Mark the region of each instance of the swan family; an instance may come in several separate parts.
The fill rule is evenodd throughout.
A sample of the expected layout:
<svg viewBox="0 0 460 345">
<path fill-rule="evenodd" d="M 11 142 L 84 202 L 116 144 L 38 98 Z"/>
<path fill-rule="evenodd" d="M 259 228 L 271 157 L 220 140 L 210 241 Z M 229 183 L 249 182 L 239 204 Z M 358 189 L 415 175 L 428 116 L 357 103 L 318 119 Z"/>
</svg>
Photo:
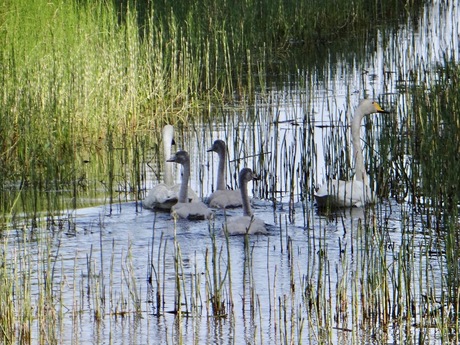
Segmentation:
<svg viewBox="0 0 460 345">
<path fill-rule="evenodd" d="M 241 216 L 227 217 L 222 229 L 227 235 L 267 234 L 267 227 L 263 220 L 256 218 L 252 210 L 248 190 L 248 183 L 257 177 L 251 169 L 245 167 L 240 170 L 238 177 L 239 190 L 228 190 L 226 185 L 227 165 L 227 146 L 223 140 L 215 140 L 208 152 L 215 152 L 218 156 L 218 163 L 216 185 L 216 189 L 206 200 L 207 204 L 203 203 L 189 186 L 190 170 L 190 156 L 186 151 L 180 150 L 171 156 L 171 147 L 174 141 L 173 137 L 174 131 L 173 126 L 167 124 L 163 129 L 163 154 L 166 159 L 164 169 L 164 182 L 152 188 L 142 204 L 146 208 L 170 211 L 173 218 L 178 219 L 199 220 L 210 219 L 214 217 L 214 209 L 224 209 L 242 207 L 243 211 Z M 364 164 L 363 152 L 360 142 L 360 130 L 363 118 L 367 115 L 375 113 L 388 113 L 376 101 L 364 99 L 356 109 L 351 124 L 351 132 L 355 174 L 353 179 L 349 181 L 331 179 L 317 189 L 314 195 L 318 209 L 325 207 L 333 208 L 354 207 L 361 207 L 374 201 L 375 197 L 369 183 Z M 182 166 L 182 176 L 180 184 L 174 184 L 172 170 L 172 166 L 175 163 Z"/>
</svg>

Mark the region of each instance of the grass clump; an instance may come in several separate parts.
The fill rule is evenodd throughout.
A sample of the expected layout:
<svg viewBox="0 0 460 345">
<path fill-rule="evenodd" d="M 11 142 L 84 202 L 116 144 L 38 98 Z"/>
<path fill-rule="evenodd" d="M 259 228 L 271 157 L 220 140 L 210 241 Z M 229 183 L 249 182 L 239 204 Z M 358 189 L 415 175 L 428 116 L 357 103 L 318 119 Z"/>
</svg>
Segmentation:
<svg viewBox="0 0 460 345">
<path fill-rule="evenodd" d="M 460 281 L 460 275 L 458 263 L 460 259 L 458 248 L 460 241 L 458 226 L 458 206 L 460 199 L 460 188 L 458 174 L 460 167 L 460 96 L 458 92 L 460 85 L 460 66 L 452 62 L 447 62 L 436 71 L 436 81 L 429 89 L 423 85 L 421 89 L 414 95 L 415 124 L 418 135 L 417 139 L 419 151 L 418 159 L 421 166 L 421 190 L 423 195 L 427 196 L 426 205 L 435 216 L 431 227 L 436 230 L 435 235 L 444 243 L 446 275 L 446 293 L 444 303 L 452 308 L 447 313 L 450 317 L 457 319 L 459 306 L 458 289 Z"/>
<path fill-rule="evenodd" d="M 416 151 L 417 157 L 420 161 L 422 182 L 421 186 L 422 194 L 430 197 L 430 202 L 432 206 L 438 207 L 439 211 L 449 217 L 452 216 L 456 217 L 458 212 L 457 207 L 460 198 L 460 187 L 458 183 L 458 173 L 460 166 L 459 154 L 460 150 L 460 97 L 458 90 L 460 83 L 460 66 L 447 61 L 442 68 L 435 72 L 438 76 L 436 81 L 430 86 L 423 84 L 414 94 L 414 117 L 417 134 L 418 132 Z"/>
</svg>

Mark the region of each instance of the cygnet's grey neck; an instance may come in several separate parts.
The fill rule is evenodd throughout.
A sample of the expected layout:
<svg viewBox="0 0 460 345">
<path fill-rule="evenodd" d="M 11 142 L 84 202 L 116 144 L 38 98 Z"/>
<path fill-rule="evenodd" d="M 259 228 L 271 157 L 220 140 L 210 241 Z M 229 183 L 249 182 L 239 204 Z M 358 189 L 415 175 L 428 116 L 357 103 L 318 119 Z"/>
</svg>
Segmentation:
<svg viewBox="0 0 460 345">
<path fill-rule="evenodd" d="M 218 153 L 219 161 L 218 165 L 217 186 L 217 190 L 226 190 L 226 150 L 224 149 L 222 153 L 222 151 L 216 152 Z"/>
<path fill-rule="evenodd" d="M 178 197 L 178 202 L 182 203 L 186 203 L 188 200 L 188 185 L 190 174 L 190 162 L 187 162 L 183 163 L 183 170 L 181 184 Z"/>
<path fill-rule="evenodd" d="M 248 181 L 240 176 L 239 181 L 242 198 L 243 214 L 245 216 L 252 216 L 252 209 L 251 209 L 249 197 L 248 192 Z"/>
</svg>

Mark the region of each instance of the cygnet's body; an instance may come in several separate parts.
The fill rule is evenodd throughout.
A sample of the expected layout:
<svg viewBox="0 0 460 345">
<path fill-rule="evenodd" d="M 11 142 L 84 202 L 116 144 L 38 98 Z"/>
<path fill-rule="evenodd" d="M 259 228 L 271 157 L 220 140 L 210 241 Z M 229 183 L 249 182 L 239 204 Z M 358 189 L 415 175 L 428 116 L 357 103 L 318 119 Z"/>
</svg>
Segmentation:
<svg viewBox="0 0 460 345">
<path fill-rule="evenodd" d="M 230 235 L 262 234 L 267 234 L 266 224 L 260 219 L 254 217 L 250 204 L 247 185 L 249 181 L 254 180 L 254 175 L 251 169 L 247 168 L 243 168 L 239 174 L 239 184 L 243 205 L 243 216 L 239 216 L 228 218 L 226 224 L 223 225 L 225 231 Z"/>
<path fill-rule="evenodd" d="M 219 159 L 217 175 L 217 183 L 216 190 L 209 196 L 207 201 L 210 207 L 217 208 L 233 208 L 242 206 L 242 199 L 241 194 L 239 190 L 232 190 L 226 189 L 226 184 L 225 180 L 227 171 L 226 170 L 226 154 L 227 150 L 225 142 L 221 140 L 215 140 L 212 146 L 207 152 L 217 152 Z"/>
<path fill-rule="evenodd" d="M 171 209 L 171 213 L 174 218 L 180 218 L 192 220 L 212 219 L 213 214 L 212 210 L 208 208 L 205 204 L 197 200 L 190 202 L 188 196 L 188 183 L 190 175 L 190 161 L 189 154 L 185 151 L 179 151 L 167 161 L 169 162 L 174 162 L 182 165 L 183 167 L 182 181 L 178 196 L 178 201 Z"/>
<path fill-rule="evenodd" d="M 373 202 L 375 198 L 370 188 L 366 171 L 364 165 L 364 161 L 362 149 L 360 143 L 360 130 L 362 119 L 367 115 L 374 113 L 389 113 L 380 107 L 376 102 L 369 100 L 363 100 L 355 111 L 351 126 L 353 151 L 355 162 L 355 176 L 353 180 L 348 181 L 332 179 L 318 189 L 315 195 L 318 208 L 323 208 L 328 207 L 332 208 L 355 207 L 360 207 Z"/>
<path fill-rule="evenodd" d="M 174 184 L 172 169 L 173 164 L 166 161 L 164 171 L 164 183 L 159 184 L 150 190 L 143 202 L 143 207 L 149 209 L 154 209 L 168 211 L 178 202 L 178 197 L 181 184 Z M 171 156 L 171 147 L 174 142 L 174 127 L 171 125 L 166 125 L 163 129 L 163 153 L 166 160 Z M 198 197 L 194 191 L 188 186 L 188 196 L 191 201 L 198 200 Z"/>
</svg>

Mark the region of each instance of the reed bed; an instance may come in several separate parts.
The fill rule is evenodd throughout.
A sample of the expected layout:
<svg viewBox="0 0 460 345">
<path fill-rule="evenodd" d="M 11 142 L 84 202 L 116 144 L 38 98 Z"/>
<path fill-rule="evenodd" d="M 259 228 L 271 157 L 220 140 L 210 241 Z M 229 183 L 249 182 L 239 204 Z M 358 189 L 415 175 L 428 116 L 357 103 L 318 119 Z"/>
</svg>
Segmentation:
<svg viewBox="0 0 460 345">
<path fill-rule="evenodd" d="M 232 101 L 235 97 L 251 100 L 256 91 L 265 91 L 267 75 L 281 73 L 278 56 L 287 56 L 297 47 L 308 49 L 317 44 L 325 44 L 347 32 L 361 33 L 376 18 L 399 15 L 399 3 L 359 2 L 336 4 L 322 1 L 304 4 L 271 0 L 265 5 L 250 1 L 237 6 L 212 2 L 182 4 L 157 1 L 144 4 L 125 2 L 60 2 L 38 1 L 33 4 L 23 0 L 4 3 L 1 9 L 2 23 L 1 55 L 2 67 L 2 140 L 1 144 L 2 214 L 16 214 L 26 207 L 36 213 L 46 209 L 53 211 L 71 206 L 78 207 L 88 194 L 95 198 L 101 187 L 96 181 L 104 180 L 102 176 L 110 176 L 104 187 L 118 187 L 113 178 L 118 175 L 111 163 L 105 161 L 108 151 L 122 149 L 137 151 L 143 146 L 145 136 L 158 137 L 159 129 L 165 122 L 186 123 L 193 109 L 204 109 L 212 102 Z M 64 191 L 72 201 L 66 204 L 59 203 L 56 196 L 44 204 L 40 191 Z M 138 181 L 131 181 L 134 193 L 139 193 L 140 175 L 129 167 L 129 174 L 120 174 L 122 178 L 137 176 Z M 418 2 L 410 2 L 410 9 L 422 8 Z M 34 199 L 34 205 L 25 205 L 18 201 Z M 126 161 L 128 167 L 136 165 Z"/>
</svg>

